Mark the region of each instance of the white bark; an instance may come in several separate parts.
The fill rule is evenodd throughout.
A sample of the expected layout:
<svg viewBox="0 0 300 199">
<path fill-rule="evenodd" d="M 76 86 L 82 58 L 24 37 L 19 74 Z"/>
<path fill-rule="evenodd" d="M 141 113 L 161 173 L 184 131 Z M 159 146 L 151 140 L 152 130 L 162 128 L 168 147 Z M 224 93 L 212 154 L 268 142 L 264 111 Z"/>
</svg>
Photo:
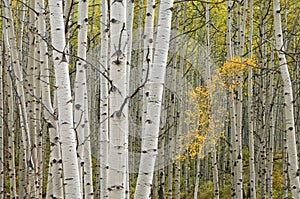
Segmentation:
<svg viewBox="0 0 300 199">
<path fill-rule="evenodd" d="M 143 38 L 143 44 L 144 48 L 143 55 L 143 59 L 142 74 L 141 83 L 144 83 L 146 80 L 148 74 L 149 76 L 150 65 L 152 64 L 153 60 L 152 61 L 153 55 L 153 46 L 154 40 L 153 36 L 154 24 L 154 1 L 152 0 L 147 0 L 146 14 L 145 19 L 144 31 Z M 147 83 L 143 89 L 142 102 L 142 114 L 141 112 L 142 122 L 141 126 L 142 131 L 141 135 L 143 136 L 145 133 L 145 123 L 142 121 L 145 121 L 147 110 L 147 97 L 146 97 L 149 91 L 149 90 Z"/>
<path fill-rule="evenodd" d="M 248 66 L 248 105 L 247 109 L 248 113 L 248 118 L 249 138 L 249 175 L 250 197 L 254 199 L 256 199 L 256 178 L 255 165 L 254 144 L 254 134 L 253 113 L 253 99 L 252 101 L 253 95 L 253 85 L 252 87 L 253 82 L 252 77 L 253 79 L 252 70 L 252 66 Z M 251 59 L 253 54 L 252 45 L 253 25 L 253 0 L 250 0 L 249 7 L 250 11 L 249 22 L 250 22 L 249 29 L 249 36 L 248 34 L 249 40 L 249 48 L 250 53 L 249 58 Z"/>
<path fill-rule="evenodd" d="M 196 164 L 196 176 L 195 174 L 196 178 L 195 182 L 194 195 L 194 199 L 198 199 L 199 184 L 201 175 L 200 164 L 201 159 L 200 158 L 201 153 L 200 151 L 197 155 Z"/>
<path fill-rule="evenodd" d="M 184 101 L 186 93 L 186 84 L 185 77 L 183 76 L 185 72 L 184 61 L 184 55 L 185 57 L 184 50 L 185 37 L 183 34 L 180 38 L 179 55 L 180 59 L 179 64 L 179 68 L 180 74 L 179 72 L 177 83 L 178 81 L 177 87 L 178 85 L 177 90 L 179 90 L 179 108 L 178 108 L 180 112 L 184 112 L 186 107 L 185 101 Z M 180 155 L 181 151 L 180 150 L 180 141 L 181 137 L 184 133 L 185 129 L 185 125 L 186 125 L 184 121 L 185 119 L 185 114 L 179 114 L 179 123 L 178 121 L 179 128 L 176 137 L 176 155 Z M 176 181 L 175 188 L 175 197 L 176 199 L 180 199 L 180 189 L 181 185 L 180 180 L 182 175 L 181 166 L 181 161 L 179 160 L 176 165 L 176 170 L 175 179 L 176 177 L 175 183 Z M 187 9 L 187 2 L 185 2 L 183 8 L 183 21 L 185 22 L 186 21 Z M 186 23 L 184 23 L 181 31 L 181 32 L 185 32 Z M 179 5 L 181 4 L 178 4 L 178 9 L 180 9 Z"/>
<path fill-rule="evenodd" d="M 56 197 L 56 198 L 60 199 L 64 198 L 63 175 L 62 160 L 61 153 L 60 134 L 59 122 L 57 117 L 57 113 L 51 111 L 57 110 L 57 93 L 54 89 L 54 100 L 53 104 L 55 104 L 51 110 L 52 105 L 51 104 L 51 99 L 48 92 L 48 88 L 45 88 L 43 84 L 42 86 L 45 90 L 42 89 L 42 96 L 44 96 L 43 103 L 44 101 L 46 106 L 48 104 L 49 109 L 47 110 L 51 117 L 46 117 L 49 116 L 45 114 L 45 118 L 48 122 L 49 131 L 50 139 L 50 156 L 49 165 L 48 178 L 47 182 L 48 182 L 46 193 L 46 199 L 52 199 L 52 197 Z M 42 74 L 47 74 L 48 69 L 47 67 L 42 69 Z M 50 76 L 42 75 L 46 78 Z M 49 120 L 46 119 L 49 118 Z M 50 88 L 49 91 L 50 93 Z"/>
<path fill-rule="evenodd" d="M 19 179 L 20 185 L 19 197 L 28 197 L 28 173 L 34 166 L 32 161 L 31 163 L 31 151 L 30 134 L 28 128 L 28 123 L 26 111 L 25 98 L 25 93 L 23 85 L 23 76 L 19 56 L 16 41 L 16 36 L 14 30 L 14 25 L 11 8 L 11 4 L 8 0 L 8 2 L 4 2 L 3 8 L 3 12 L 7 19 L 7 23 L 5 29 L 7 32 L 7 37 L 4 38 L 4 41 L 6 48 L 9 60 L 12 63 L 11 68 L 9 68 L 10 75 L 15 79 L 16 85 L 16 89 L 17 101 L 20 114 L 20 123 L 22 132 L 21 137 L 22 137 L 20 147 L 21 145 L 21 150 L 20 154 L 24 154 L 23 158 L 20 158 L 20 162 L 22 162 L 20 169 L 21 173 Z"/>
<path fill-rule="evenodd" d="M 39 94 L 36 86 L 37 86 L 38 82 L 36 80 L 36 76 L 38 68 L 36 60 L 38 60 L 37 54 L 36 37 L 36 14 L 31 9 L 29 12 L 28 28 L 29 30 L 28 38 L 29 36 L 29 46 L 27 60 L 27 75 L 25 76 L 26 88 L 26 97 L 28 110 L 26 114 L 28 115 L 29 129 L 31 140 L 31 147 L 32 145 L 31 153 L 32 159 L 34 166 L 29 172 L 29 179 L 30 197 L 36 198 L 38 194 L 37 191 L 37 187 L 40 183 L 37 175 L 38 173 L 38 167 L 37 146 L 38 148 L 37 140 L 39 132 L 38 133 L 37 125 L 39 120 L 38 115 L 38 110 L 37 112 L 38 107 L 36 102 Z M 29 7 L 35 10 L 36 3 L 35 0 L 30 0 Z"/>
<path fill-rule="evenodd" d="M 62 152 L 63 172 L 65 196 L 66 199 L 77 199 L 81 198 L 82 194 L 80 183 L 78 166 L 76 150 L 76 142 L 75 133 L 73 127 L 73 110 L 70 83 L 69 77 L 68 62 L 65 53 L 66 42 L 65 39 L 62 4 L 62 0 L 57 0 L 49 2 L 51 34 L 53 50 L 53 57 L 55 73 L 57 92 L 58 112 Z"/>
<path fill-rule="evenodd" d="M 236 117 L 236 140 L 233 142 L 236 142 L 237 146 L 236 147 L 236 156 L 233 158 L 236 158 L 237 165 L 237 169 L 235 174 L 236 180 L 236 191 L 237 197 L 238 199 L 242 199 L 243 197 L 243 175 L 242 154 L 242 120 L 243 115 L 242 111 L 243 93 L 243 82 L 242 78 L 243 76 L 243 72 L 241 72 L 237 74 L 237 83 L 238 83 L 236 91 L 237 93 L 235 96 L 235 104 L 236 108 L 235 110 L 236 112 L 234 116 Z M 243 2 L 239 1 L 237 2 L 238 12 L 237 27 L 239 28 L 238 39 L 238 46 L 237 53 L 238 51 L 238 56 L 242 57 L 244 50 L 244 24 L 246 23 L 242 23 L 242 3 Z M 248 5 L 247 4 L 246 1 L 244 6 Z"/>
<path fill-rule="evenodd" d="M 127 1 L 110 0 L 110 7 L 111 8 L 110 17 L 111 43 L 110 46 L 111 53 L 110 68 L 110 78 L 113 84 L 110 90 L 109 106 L 110 110 L 110 124 L 109 128 L 110 143 L 108 161 L 108 198 L 125 198 L 127 185 L 126 180 L 128 149 L 128 124 L 127 99 L 127 71 L 126 66 L 127 58 L 126 40 L 127 42 L 126 23 L 126 9 Z"/>
<path fill-rule="evenodd" d="M 284 48 L 283 35 L 281 23 L 280 6 L 280 0 L 273 0 L 274 27 L 275 31 L 275 50 L 277 51 L 282 81 L 283 81 L 284 102 L 285 124 L 287 136 L 287 145 L 289 168 L 288 174 L 289 173 L 290 184 L 293 198 L 300 198 L 300 184 L 298 171 L 299 167 L 298 164 L 297 149 L 295 131 L 294 115 L 293 104 L 293 94 L 291 81 L 286 58 L 284 53 L 285 49 Z"/>
<path fill-rule="evenodd" d="M 205 61 L 206 81 L 209 88 L 211 85 L 211 56 L 210 33 L 210 10 L 209 3 L 206 3 L 206 46 Z M 219 179 L 217 157 L 216 145 L 213 142 L 212 146 L 212 150 L 211 155 L 213 177 L 214 193 L 214 199 L 219 199 Z M 210 107 L 212 121 L 211 124 L 216 131 L 209 132 L 213 138 L 211 139 L 218 139 L 218 135 L 217 135 L 221 129 L 217 127 L 219 125 L 215 123 L 219 118 L 216 117 L 217 113 L 218 109 L 217 111 L 213 104 L 216 104 L 216 100 L 217 96 L 213 96 L 213 94 L 210 94 L 210 98 L 212 107 Z"/>
<path fill-rule="evenodd" d="M 227 57 L 230 58 L 233 56 L 232 43 L 232 26 L 231 28 L 232 24 L 232 2 L 233 1 L 229 0 L 227 2 L 227 17 L 226 24 L 227 22 L 226 27 L 227 25 L 226 32 L 226 39 L 227 53 Z"/>
<path fill-rule="evenodd" d="M 155 44 L 155 52 L 152 66 L 151 64 L 150 70 L 149 79 L 147 83 L 149 89 L 149 93 L 147 101 L 147 111 L 145 121 L 141 121 L 145 123 L 145 133 L 142 137 L 142 141 L 141 158 L 138 177 L 135 195 L 135 199 L 142 198 L 149 198 L 150 196 L 152 180 L 153 180 L 154 169 L 158 146 L 158 140 L 160 121 L 160 117 L 162 102 L 162 97 L 166 66 L 169 45 L 172 13 L 173 1 L 162 0 L 160 3 L 158 24 L 157 37 Z"/>
<path fill-rule="evenodd" d="M 61 149 L 59 137 L 59 128 L 57 119 L 54 110 L 51 99 L 50 82 L 50 78 L 48 62 L 48 45 L 45 39 L 47 35 L 46 26 L 46 12 L 44 2 L 43 0 L 38 0 L 37 12 L 39 13 L 38 18 L 38 24 L 39 46 L 40 55 L 39 60 L 40 62 L 41 72 L 40 76 L 41 84 L 42 108 L 43 118 L 47 123 L 47 127 L 49 132 L 50 146 L 50 152 L 49 167 L 47 183 L 46 197 L 47 199 L 52 198 L 62 199 L 64 194 L 63 189 L 62 169 L 61 158 Z M 55 90 L 54 88 L 54 93 L 56 93 Z"/>
<path fill-rule="evenodd" d="M 153 56 L 153 33 L 154 27 L 153 29 L 154 23 L 154 1 L 152 0 L 147 0 L 147 4 L 145 22 L 143 38 L 144 44 L 143 58 L 142 77 L 142 83 L 146 81 L 146 76 L 149 71 L 150 64 L 154 61 L 152 60 Z M 142 121 L 144 121 L 146 116 L 147 108 L 147 100 L 146 95 L 148 91 L 147 84 L 143 89 L 143 93 L 142 112 Z M 142 123 L 142 134 L 144 133 L 145 129 L 145 125 L 146 124 Z"/>
<path fill-rule="evenodd" d="M 74 121 L 74 125 L 76 130 L 78 142 L 78 153 L 79 157 L 78 160 L 80 176 L 84 181 L 81 185 L 83 185 L 82 190 L 84 190 L 84 198 L 93 198 L 93 190 L 92 175 L 90 145 L 90 133 L 88 113 L 88 102 L 86 74 L 86 64 L 85 64 L 87 48 L 87 41 L 88 19 L 88 1 L 80 0 L 78 8 L 78 50 L 77 55 L 79 60 L 77 62 L 76 66 L 75 91 L 75 100 Z"/>
<path fill-rule="evenodd" d="M 100 78 L 100 135 L 100 155 L 99 159 L 100 163 L 100 199 L 106 198 L 108 197 L 107 182 L 108 158 L 108 149 L 109 145 L 108 134 L 108 123 L 109 119 L 108 115 L 108 85 L 107 80 L 101 73 Z M 100 7 L 101 11 L 100 25 L 102 38 L 101 41 L 101 45 L 100 68 L 100 72 L 108 76 L 107 70 L 108 62 L 108 24 L 108 8 L 107 1 L 101 1 L 101 5 Z"/>
<path fill-rule="evenodd" d="M 3 59 L 3 66 L 6 66 L 3 71 L 3 77 L 5 80 L 5 82 L 3 82 L 5 95 L 3 95 L 8 97 L 4 99 L 8 102 L 10 102 L 7 107 L 6 126 L 8 130 L 8 153 L 10 154 L 9 158 L 8 171 L 9 180 L 10 184 L 9 189 L 10 196 L 11 198 L 15 198 L 17 194 L 16 191 L 16 180 L 16 170 L 15 157 L 16 159 L 15 150 L 15 138 L 14 117 L 14 112 L 15 102 L 13 92 L 13 87 L 11 78 L 9 72 L 11 66 L 9 60 L 8 62 L 8 57 L 7 53 L 5 53 Z M 7 32 L 3 27 L 4 33 L 5 37 L 7 37 Z M 5 27 L 6 22 L 4 20 L 2 26 Z"/>
<path fill-rule="evenodd" d="M 267 143 L 267 151 L 268 149 L 267 156 L 267 184 L 268 198 L 271 199 L 273 198 L 273 163 L 274 145 L 275 133 L 274 106 L 273 107 L 274 101 L 274 90 L 275 86 L 274 75 L 274 71 L 271 71 L 269 75 L 270 88 L 268 94 L 267 108 L 269 115 L 268 123 L 267 123 L 269 127 L 269 131 L 267 135 L 268 136 Z M 274 68 L 274 51 L 272 51 L 271 54 L 271 68 Z"/>
<path fill-rule="evenodd" d="M 126 28 L 128 37 L 127 44 L 127 61 L 126 65 L 127 69 L 127 82 L 129 82 L 130 78 L 131 59 L 132 51 L 132 44 L 133 32 L 133 28 L 134 10 L 134 0 L 127 0 L 127 10 L 126 15 L 127 13 L 126 20 Z M 129 92 L 129 84 L 127 84 L 127 92 Z"/>
<path fill-rule="evenodd" d="M 127 58 L 126 65 L 126 72 L 127 78 L 126 83 L 127 81 L 126 88 L 127 89 L 126 92 L 129 93 L 130 91 L 130 83 L 129 85 L 131 75 L 130 70 L 131 72 L 131 63 L 132 47 L 133 29 L 134 9 L 134 0 L 127 0 L 127 8 L 126 15 L 127 13 L 126 19 L 126 23 L 127 37 L 128 35 L 127 42 L 127 55 L 126 60 Z M 127 157 L 126 170 L 127 168 L 126 175 L 126 194 L 125 199 L 131 198 L 130 197 L 130 178 L 129 174 L 132 167 L 131 162 L 129 159 L 129 157 Z M 129 114 L 128 110 L 125 110 L 125 112 L 128 112 L 128 116 Z M 128 126 L 128 130 L 130 133 L 130 130 Z M 128 108 L 128 106 L 124 107 L 127 108 Z"/>
<path fill-rule="evenodd" d="M 84 183 L 84 198 L 87 199 L 92 199 L 94 198 L 93 181 L 93 177 L 92 179 L 93 174 L 92 165 L 92 155 L 90 141 L 90 133 L 89 112 L 87 111 L 88 107 L 88 100 L 87 98 L 83 101 L 85 101 L 85 106 L 86 110 L 84 115 L 85 127 L 86 128 L 84 138 L 84 154 L 83 152 L 84 160 L 84 175 L 83 179 Z"/>
</svg>

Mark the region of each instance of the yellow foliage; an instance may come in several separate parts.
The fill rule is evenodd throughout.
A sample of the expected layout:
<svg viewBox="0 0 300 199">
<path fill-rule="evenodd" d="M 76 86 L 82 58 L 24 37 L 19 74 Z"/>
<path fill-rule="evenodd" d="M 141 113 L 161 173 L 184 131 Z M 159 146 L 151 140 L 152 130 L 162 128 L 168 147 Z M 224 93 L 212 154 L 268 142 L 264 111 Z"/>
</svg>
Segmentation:
<svg viewBox="0 0 300 199">
<path fill-rule="evenodd" d="M 240 57 L 233 57 L 225 62 L 223 66 L 219 67 L 217 70 L 218 74 L 223 81 L 224 82 L 224 86 L 230 90 L 234 90 L 236 86 L 243 86 L 241 81 L 239 77 L 241 77 L 242 76 L 244 72 L 246 72 L 249 66 L 255 68 L 257 67 L 256 60 L 254 57 L 250 59 L 246 58 L 247 59 L 243 59 Z"/>
<path fill-rule="evenodd" d="M 206 152 L 212 146 L 217 144 L 217 139 L 224 134 L 223 128 L 224 128 L 223 120 L 219 118 L 220 114 L 226 117 L 225 109 L 222 110 L 223 105 L 224 105 L 218 96 L 220 91 L 219 88 L 223 86 L 221 86 L 221 81 L 218 76 L 213 76 L 212 79 L 207 82 L 205 86 L 200 86 L 195 88 L 187 93 L 188 97 L 187 102 L 190 108 L 186 112 L 185 122 L 188 126 L 188 131 L 186 135 L 181 138 L 181 149 L 186 153 L 180 157 L 177 157 L 177 160 L 182 159 L 189 157 L 193 158 L 198 155 L 203 158 L 204 154 L 203 152 L 205 147 Z M 226 95 L 222 94 L 221 98 L 225 98 Z M 219 103 L 223 104 L 220 106 L 216 105 Z"/>
</svg>

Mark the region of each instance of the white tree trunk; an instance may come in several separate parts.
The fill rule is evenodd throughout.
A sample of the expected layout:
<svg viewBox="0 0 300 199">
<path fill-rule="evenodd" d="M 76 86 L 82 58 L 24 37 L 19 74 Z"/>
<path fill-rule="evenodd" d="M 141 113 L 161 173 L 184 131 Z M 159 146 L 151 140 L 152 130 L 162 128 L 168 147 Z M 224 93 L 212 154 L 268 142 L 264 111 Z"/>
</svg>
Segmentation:
<svg viewBox="0 0 300 199">
<path fill-rule="evenodd" d="M 24 82 L 22 70 L 16 42 L 16 37 L 14 29 L 14 23 L 12 15 L 12 9 L 10 1 L 6 1 L 8 2 L 4 2 L 3 8 L 3 12 L 7 19 L 7 23 L 5 29 L 7 37 L 4 38 L 4 41 L 7 51 L 8 58 L 12 65 L 8 70 L 11 76 L 15 78 L 16 86 L 16 93 L 18 106 L 20 114 L 20 123 L 22 132 L 21 137 L 22 137 L 20 146 L 21 150 L 20 154 L 24 154 L 23 158 L 20 158 L 20 162 L 22 162 L 20 169 L 21 172 L 19 178 L 20 185 L 19 197 L 28 197 L 28 174 L 30 170 L 34 167 L 33 162 L 31 162 L 31 152 L 30 133 L 28 127 L 28 123 L 26 111 L 26 104 L 25 93 L 23 85 Z"/>
<path fill-rule="evenodd" d="M 101 73 L 100 78 L 100 122 L 100 155 L 99 159 L 100 163 L 100 199 L 107 198 L 108 196 L 107 182 L 108 160 L 108 149 L 109 145 L 108 134 L 108 124 L 109 119 L 108 108 L 108 83 L 106 78 Z M 101 1 L 100 10 L 101 8 L 101 16 L 100 20 L 101 24 L 100 25 L 102 38 L 101 41 L 101 45 L 100 68 L 100 72 L 108 76 L 107 70 L 108 62 L 108 23 L 108 8 L 107 1 Z"/>
<path fill-rule="evenodd" d="M 14 117 L 14 112 L 15 102 L 13 92 L 13 88 L 12 81 L 11 77 L 9 73 L 10 63 L 10 61 L 8 61 L 8 55 L 6 51 L 2 58 L 4 68 L 2 76 L 5 81 L 3 82 L 4 90 L 6 98 L 4 96 L 4 101 L 10 102 L 7 107 L 6 126 L 8 130 L 8 153 L 10 154 L 9 158 L 8 169 L 8 175 L 10 184 L 9 189 L 9 191 L 11 198 L 15 198 L 17 194 L 16 191 L 16 168 L 15 161 L 16 157 L 15 152 L 15 138 Z M 6 36 L 3 37 L 7 37 L 7 31 L 6 32 L 4 27 L 3 29 L 4 31 L 3 35 L 6 35 Z M 5 27 L 6 21 L 4 20 L 2 25 Z"/>
<path fill-rule="evenodd" d="M 289 173 L 290 184 L 293 198 L 300 198 L 300 185 L 298 169 L 299 169 L 298 163 L 297 150 L 295 131 L 294 115 L 293 104 L 293 94 L 291 81 L 286 58 L 285 53 L 283 38 L 283 34 L 281 25 L 280 4 L 280 0 L 273 0 L 274 27 L 275 31 L 275 50 L 277 51 L 281 75 L 283 83 L 284 100 L 285 124 L 287 136 L 287 143 L 288 149 L 287 147 L 288 155 L 289 169 L 288 173 Z"/>
<path fill-rule="evenodd" d="M 76 146 L 76 142 L 75 133 L 73 127 L 73 111 L 70 82 L 69 78 L 69 74 L 68 63 L 65 53 L 66 44 L 65 37 L 65 31 L 63 19 L 62 0 L 58 0 L 49 2 L 51 34 L 53 50 L 53 58 L 54 64 L 57 93 L 58 111 L 60 134 L 60 139 L 62 150 L 63 174 L 64 181 L 65 199 L 78 199 L 82 198 L 82 193 L 80 185 L 79 172 L 77 159 Z"/>
<path fill-rule="evenodd" d="M 84 184 L 84 198 L 87 199 L 92 199 L 94 198 L 93 181 L 93 177 L 92 179 L 93 174 L 92 165 L 92 155 L 90 141 L 90 133 L 89 112 L 87 111 L 88 107 L 88 100 L 87 98 L 83 100 L 85 100 L 85 105 L 84 103 L 86 110 L 84 116 L 85 125 L 84 144 L 84 154 L 83 152 L 84 160 L 84 174 L 83 178 Z"/>
<path fill-rule="evenodd" d="M 110 125 L 109 129 L 110 143 L 108 161 L 108 198 L 125 198 L 126 192 L 126 178 L 128 151 L 128 125 L 127 98 L 127 71 L 126 66 L 127 48 L 126 44 L 127 40 L 126 25 L 126 9 L 127 1 L 110 0 L 110 6 L 111 10 L 110 15 L 110 21 L 111 41 L 110 48 L 111 52 L 110 57 L 111 57 L 110 64 L 110 78 L 112 82 L 109 99 L 110 101 L 109 106 L 110 110 Z"/>
<path fill-rule="evenodd" d="M 252 70 L 252 66 L 248 66 L 248 105 L 247 109 L 248 113 L 248 118 L 249 138 L 249 176 L 250 196 L 252 199 L 256 199 L 256 178 L 255 165 L 254 144 L 254 134 L 253 113 L 253 85 L 252 87 L 253 82 L 252 77 L 253 79 Z M 249 28 L 249 32 L 248 37 L 250 53 L 249 54 L 249 58 L 251 59 L 253 54 L 252 45 L 253 25 L 253 0 L 250 0 L 249 7 L 250 11 L 249 22 L 250 23 Z"/>
<path fill-rule="evenodd" d="M 196 178 L 195 182 L 194 195 L 194 199 L 198 199 L 199 184 L 201 175 L 200 164 L 201 159 L 200 157 L 201 153 L 200 155 L 201 152 L 200 151 L 197 155 L 196 164 L 196 176 L 195 174 Z"/>
<path fill-rule="evenodd" d="M 46 111 L 45 118 L 48 123 L 49 132 L 50 138 L 50 159 L 49 161 L 48 182 L 46 194 L 46 199 L 52 199 L 52 197 L 55 197 L 59 199 L 65 198 L 64 197 L 63 176 L 62 159 L 61 153 L 60 134 L 59 122 L 57 117 L 57 113 L 51 111 L 57 110 L 57 93 L 55 88 L 54 92 L 54 98 L 53 107 L 52 109 L 50 93 L 50 88 L 45 88 L 45 85 L 42 85 L 42 96 L 44 96 L 43 101 L 47 107 L 50 107 Z M 49 72 L 48 67 L 42 69 L 42 74 L 48 74 L 44 76 L 45 78 L 49 77 Z M 49 79 L 45 81 L 49 87 Z M 43 88 L 45 89 L 43 92 Z M 50 114 L 48 118 L 48 114 Z M 47 63 L 48 61 L 44 62 Z"/>
<path fill-rule="evenodd" d="M 153 55 L 153 46 L 154 40 L 153 36 L 154 24 L 154 1 L 152 0 L 147 0 L 146 14 L 145 19 L 144 31 L 143 38 L 143 44 L 144 48 L 143 55 L 143 64 L 141 74 L 142 72 L 141 84 L 145 82 L 146 80 L 148 74 L 149 76 L 150 65 L 152 64 L 153 60 L 152 61 Z M 141 135 L 143 136 L 145 133 L 145 123 L 142 121 L 145 121 L 147 110 L 147 94 L 149 90 L 147 83 L 143 88 L 142 103 L 142 114 L 141 112 L 142 122 L 141 126 L 142 131 Z"/>
<path fill-rule="evenodd" d="M 75 92 L 75 99 L 74 122 L 74 126 L 76 130 L 78 142 L 78 156 L 79 154 L 78 162 L 79 166 L 80 178 L 84 180 L 81 184 L 84 191 L 84 198 L 92 198 L 93 190 L 92 175 L 90 147 L 90 133 L 88 113 L 88 102 L 86 74 L 86 64 L 85 64 L 87 48 L 87 42 L 88 20 L 88 1 L 80 0 L 78 8 L 78 50 L 77 55 L 79 60 L 78 60 L 76 65 Z"/>
<path fill-rule="evenodd" d="M 145 123 L 145 132 L 142 136 L 142 142 L 141 157 L 136 189 L 135 195 L 135 199 L 146 198 L 150 197 L 151 190 L 151 186 L 153 178 L 155 162 L 158 148 L 158 138 L 159 132 L 162 101 L 163 88 L 165 76 L 167 58 L 169 46 L 172 13 L 173 1 L 162 0 L 160 3 L 158 24 L 157 37 L 155 44 L 155 52 L 154 56 L 153 63 L 150 68 L 149 79 L 147 83 L 149 90 L 147 102 L 147 111 L 145 121 L 141 121 Z"/>
<path fill-rule="evenodd" d="M 134 0 L 127 0 L 127 8 L 126 15 L 127 13 L 126 19 L 126 23 L 127 37 L 128 35 L 127 42 L 127 55 L 126 60 L 127 58 L 126 65 L 126 72 L 127 78 L 126 83 L 127 81 L 126 90 L 127 88 L 126 92 L 129 93 L 130 91 L 130 85 L 132 85 L 133 84 L 129 84 L 131 75 L 131 72 L 130 74 L 132 64 L 131 63 L 132 47 L 133 29 L 134 9 Z M 127 163 L 126 170 L 127 168 L 126 175 L 126 194 L 125 199 L 131 198 L 130 197 L 130 176 L 129 176 L 131 168 L 132 168 L 132 163 L 129 159 L 129 155 L 127 158 Z M 130 132 L 129 126 L 128 128 L 128 132 Z M 125 110 L 125 112 L 128 112 L 128 110 Z M 128 106 L 124 107 L 127 108 L 128 108 Z"/>
<path fill-rule="evenodd" d="M 274 106 L 273 106 L 275 98 L 274 95 L 275 82 L 274 77 L 274 71 L 271 71 L 269 75 L 270 88 L 268 94 L 268 99 L 267 103 L 268 109 L 267 107 L 269 117 L 268 121 L 269 131 L 267 135 L 268 136 L 267 143 L 267 151 L 268 149 L 267 156 L 267 182 L 268 198 L 271 199 L 273 198 L 273 163 L 274 145 L 275 133 Z M 274 68 L 274 51 L 272 51 L 271 54 L 271 68 Z"/>
</svg>

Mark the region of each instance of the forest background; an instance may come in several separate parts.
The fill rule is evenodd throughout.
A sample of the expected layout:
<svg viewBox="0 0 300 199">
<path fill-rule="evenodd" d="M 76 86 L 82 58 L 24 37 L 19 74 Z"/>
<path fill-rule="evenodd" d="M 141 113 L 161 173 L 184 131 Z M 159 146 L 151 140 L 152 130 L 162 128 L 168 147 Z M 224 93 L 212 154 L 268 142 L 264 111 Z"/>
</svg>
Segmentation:
<svg viewBox="0 0 300 199">
<path fill-rule="evenodd" d="M 102 1 L 98 0 L 1 0 L 0 75 L 0 198 L 160 198 L 239 198 L 300 198 L 299 163 L 298 159 L 300 135 L 300 71 L 299 67 L 300 45 L 300 2 L 296 0 L 259 1 L 255 0 L 221 0 L 201 1 L 145 0 L 141 1 L 121 0 Z"/>
</svg>

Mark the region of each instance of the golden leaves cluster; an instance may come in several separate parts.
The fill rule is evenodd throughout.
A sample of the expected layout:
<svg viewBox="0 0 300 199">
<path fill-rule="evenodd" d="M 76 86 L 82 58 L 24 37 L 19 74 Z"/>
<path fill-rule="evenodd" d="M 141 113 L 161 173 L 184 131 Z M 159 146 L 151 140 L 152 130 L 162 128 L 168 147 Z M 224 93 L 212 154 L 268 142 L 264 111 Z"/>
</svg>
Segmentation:
<svg viewBox="0 0 300 199">
<path fill-rule="evenodd" d="M 181 148 L 188 152 L 181 158 L 185 158 L 188 156 L 193 157 L 197 155 L 202 149 L 202 147 L 206 139 L 207 131 L 208 133 L 208 127 L 210 119 L 210 94 L 207 86 L 200 86 L 188 92 L 188 103 L 191 108 L 186 111 L 186 115 L 185 122 L 188 126 L 189 130 L 187 134 L 181 139 L 181 144 L 182 142 Z"/>
<path fill-rule="evenodd" d="M 221 107 L 225 104 L 220 105 L 217 103 L 221 102 L 220 98 L 224 98 L 225 95 L 220 96 L 220 80 L 216 74 L 212 79 L 207 81 L 205 85 L 196 87 L 191 91 L 187 93 L 188 96 L 187 103 L 189 107 L 185 114 L 185 123 L 188 127 L 188 132 L 180 139 L 181 145 L 181 149 L 184 153 L 178 158 L 183 159 L 190 157 L 192 158 L 200 154 L 200 157 L 204 157 L 205 153 L 211 150 L 211 146 L 216 145 L 219 137 L 223 135 L 224 120 L 218 116 L 225 115 L 225 108 Z"/>
<path fill-rule="evenodd" d="M 250 58 L 252 59 L 246 58 L 244 59 L 240 57 L 233 57 L 225 62 L 223 66 L 219 67 L 217 70 L 219 76 L 223 81 L 223 86 L 230 90 L 234 90 L 236 86 L 242 86 L 243 82 L 241 80 L 241 76 L 242 78 L 244 72 L 248 71 L 249 66 L 255 68 L 256 68 L 256 59 L 254 58 Z"/>
</svg>

